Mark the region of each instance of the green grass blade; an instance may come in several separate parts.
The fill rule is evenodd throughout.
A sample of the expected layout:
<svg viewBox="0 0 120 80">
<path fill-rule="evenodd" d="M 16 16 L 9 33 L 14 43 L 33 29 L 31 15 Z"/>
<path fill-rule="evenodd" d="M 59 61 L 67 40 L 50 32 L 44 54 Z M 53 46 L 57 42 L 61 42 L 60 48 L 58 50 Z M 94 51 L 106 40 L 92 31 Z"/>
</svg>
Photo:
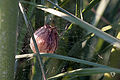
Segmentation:
<svg viewBox="0 0 120 80">
<path fill-rule="evenodd" d="M 88 61 L 75 58 L 66 56 L 59 55 L 55 54 L 45 53 L 40 53 L 41 56 L 46 57 L 54 58 L 68 61 L 71 61 L 83 64 L 88 65 L 94 66 L 95 67 L 108 68 L 112 70 L 114 70 L 115 73 L 117 71 L 120 72 L 120 70 L 115 68 L 110 67 L 105 65 L 99 64 L 92 62 Z"/>
<path fill-rule="evenodd" d="M 62 7 L 68 3 L 70 1 L 68 0 L 64 0 L 61 4 L 60 2 L 60 7 Z"/>
<path fill-rule="evenodd" d="M 110 0 L 101 0 L 99 5 L 96 11 L 95 17 L 92 23 L 95 27 L 99 22 L 107 6 Z"/>
<path fill-rule="evenodd" d="M 71 61 L 83 64 L 88 65 L 90 65 L 96 67 L 105 67 L 103 68 L 108 67 L 108 66 L 103 65 L 92 62 L 88 61 L 75 58 L 66 56 L 64 56 L 56 54 L 45 53 L 41 53 L 39 54 L 43 57 L 46 57 L 58 59 L 69 61 Z M 16 55 L 16 59 L 22 58 L 26 58 L 34 56 L 37 56 L 37 54 L 33 54 L 35 53 L 31 54 L 26 54 L 20 55 Z"/>
<path fill-rule="evenodd" d="M 44 71 L 42 59 L 40 55 L 39 54 L 39 52 L 36 41 L 34 37 L 33 32 L 32 26 L 30 22 L 27 18 L 26 14 L 23 9 L 22 5 L 19 1 L 19 7 L 21 11 L 21 12 L 23 15 L 23 17 L 25 21 L 26 26 L 29 30 L 31 36 L 32 35 L 33 42 L 35 47 L 35 49 L 37 53 L 35 53 L 39 56 L 37 56 L 39 62 L 39 66 L 40 66 L 43 77 L 44 80 L 46 80 L 46 78 L 45 71 Z"/>
<path fill-rule="evenodd" d="M 44 54 L 40 53 L 41 56 L 53 58 L 64 60 L 71 61 L 84 64 L 98 67 L 107 67 L 107 66 L 99 64 L 92 62 L 91 62 L 84 60 L 79 59 L 71 57 L 59 55 L 55 54 L 43 53 Z"/>
<path fill-rule="evenodd" d="M 58 74 L 49 78 L 48 79 L 48 80 L 60 77 L 69 76 L 87 76 L 95 74 L 100 74 L 113 72 L 120 73 L 120 71 L 114 70 L 107 68 L 86 68 L 84 69 L 78 69 L 66 72 Z"/>
<path fill-rule="evenodd" d="M 92 8 L 98 3 L 101 1 L 99 0 L 92 0 L 85 9 L 82 10 L 82 12 L 83 14 L 90 10 Z"/>
</svg>

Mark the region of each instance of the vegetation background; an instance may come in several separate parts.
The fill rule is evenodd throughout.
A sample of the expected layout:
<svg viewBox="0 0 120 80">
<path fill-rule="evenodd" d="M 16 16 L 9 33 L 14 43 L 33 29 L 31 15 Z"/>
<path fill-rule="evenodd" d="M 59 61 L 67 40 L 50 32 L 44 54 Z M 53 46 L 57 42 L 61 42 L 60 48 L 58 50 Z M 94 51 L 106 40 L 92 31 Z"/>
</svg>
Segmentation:
<svg viewBox="0 0 120 80">
<path fill-rule="evenodd" d="M 28 54 L 28 55 L 33 53 L 30 48 L 29 45 L 29 41 L 32 35 L 32 29 L 34 33 L 34 31 L 43 26 L 46 24 L 48 24 L 56 27 L 58 31 L 59 38 L 58 47 L 54 54 L 50 54 L 44 53 L 45 54 L 37 55 L 38 57 L 15 58 L 15 63 L 14 76 L 15 80 L 119 80 L 120 76 L 120 74 L 119 76 L 120 70 L 116 68 L 120 68 L 120 63 L 119 65 L 120 57 L 120 49 L 119 51 L 120 45 L 119 46 L 120 41 L 118 40 L 120 37 L 120 0 L 20 0 L 19 2 L 21 3 L 25 13 L 21 13 L 21 9 L 18 10 L 17 31 L 17 42 L 16 40 L 17 47 L 16 56 L 22 55 L 24 54 Z M 107 33 L 111 35 L 111 36 L 105 34 Z M 3 71 L 1 70 L 0 70 L 1 73 Z M 5 79 L 0 79 L 3 80 Z"/>
</svg>

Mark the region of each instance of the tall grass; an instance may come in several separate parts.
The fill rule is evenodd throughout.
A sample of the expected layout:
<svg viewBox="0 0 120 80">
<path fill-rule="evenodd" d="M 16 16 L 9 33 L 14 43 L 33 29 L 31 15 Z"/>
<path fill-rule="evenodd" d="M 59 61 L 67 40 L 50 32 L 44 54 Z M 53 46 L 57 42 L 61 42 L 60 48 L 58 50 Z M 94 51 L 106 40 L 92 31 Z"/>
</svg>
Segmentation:
<svg viewBox="0 0 120 80">
<path fill-rule="evenodd" d="M 120 41 L 115 37 L 120 34 L 119 33 L 119 25 L 120 27 L 119 20 L 119 12 L 116 11 L 118 11 L 120 7 L 117 0 L 113 2 L 115 2 L 114 7 L 110 6 L 113 5 L 111 1 L 107 0 L 108 2 L 104 1 L 106 0 L 93 0 L 89 2 L 88 0 L 51 0 L 45 0 L 43 5 L 35 2 L 36 1 L 20 1 L 23 5 L 24 8 L 30 7 L 27 10 L 37 8 L 37 14 L 34 13 L 34 10 L 32 10 L 32 17 L 29 20 L 29 16 L 31 13 L 27 13 L 27 15 L 23 17 L 28 19 L 28 20 L 32 26 L 29 27 L 36 29 L 37 29 L 39 24 L 41 24 L 39 26 L 43 25 L 44 20 L 44 24 L 55 25 L 58 30 L 59 37 L 59 41 L 58 48 L 55 53 L 57 54 L 48 54 L 46 53 L 38 55 L 38 59 L 40 55 L 44 59 L 40 59 L 44 62 L 44 66 L 42 65 L 40 66 L 44 67 L 45 75 L 45 76 L 44 76 L 40 75 L 35 77 L 46 77 L 47 79 L 64 80 L 107 80 L 107 78 L 112 79 L 110 80 L 115 80 L 116 77 L 107 77 L 106 74 L 110 76 L 112 75 L 108 74 L 109 73 L 113 72 L 116 73 L 120 73 L 120 70 L 115 68 L 109 67 L 112 65 L 108 66 L 107 66 L 112 59 L 111 53 L 115 53 L 120 47 Z M 40 18 L 42 23 L 40 23 L 36 20 Z M 104 5 L 101 11 L 101 5 Z M 31 52 L 29 48 L 28 47 L 29 50 L 27 54 Z M 28 22 L 25 24 L 29 26 Z M 28 73 L 27 75 L 33 75 L 29 73 Z M 116 13 L 113 12 L 115 9 Z M 110 11 L 108 9 L 112 8 Z M 113 16 L 111 15 L 116 15 L 117 16 Z M 106 2 L 106 4 L 102 2 Z M 111 17 L 110 19 L 107 17 Z M 115 20 L 111 20 L 111 18 L 113 19 Z M 19 41 L 18 39 L 18 43 L 19 45 Z M 39 62 L 36 64 L 40 64 Z M 32 78 L 33 80 L 36 78 Z M 118 6 L 117 8 L 115 7 Z M 51 22 L 54 21 L 56 22 Z M 41 68 L 36 68 L 39 69 Z"/>
</svg>

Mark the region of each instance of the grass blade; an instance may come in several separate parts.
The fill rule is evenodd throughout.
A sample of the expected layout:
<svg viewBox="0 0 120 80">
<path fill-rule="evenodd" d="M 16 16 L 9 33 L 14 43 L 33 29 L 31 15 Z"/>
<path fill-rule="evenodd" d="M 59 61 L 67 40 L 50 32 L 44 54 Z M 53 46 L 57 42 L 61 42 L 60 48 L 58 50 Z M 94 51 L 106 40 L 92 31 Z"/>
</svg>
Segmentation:
<svg viewBox="0 0 120 80">
<path fill-rule="evenodd" d="M 37 56 L 39 63 L 39 65 L 41 69 L 43 77 L 44 80 L 46 80 L 46 76 L 44 71 L 42 59 L 40 55 L 39 56 L 39 52 L 36 41 L 33 35 L 33 31 L 30 21 L 27 19 L 26 14 L 23 9 L 22 5 L 19 1 L 19 6 L 21 11 L 23 15 L 23 17 L 25 21 L 25 23 L 27 27 L 30 31 L 30 33 L 32 36 L 33 41 L 34 43 L 35 49 L 37 53 L 38 56 Z"/>
<path fill-rule="evenodd" d="M 91 62 L 84 60 L 79 59 L 71 57 L 65 56 L 54 54 L 44 53 L 40 53 L 41 56 L 53 58 L 64 60 L 71 61 L 84 64 L 93 66 L 98 67 L 107 67 L 107 66 L 99 64 L 92 62 Z"/>
<path fill-rule="evenodd" d="M 95 17 L 92 23 L 95 27 L 98 23 L 99 23 L 100 19 L 102 16 L 110 0 L 101 0 L 101 1 L 97 9 Z"/>
<path fill-rule="evenodd" d="M 69 76 L 87 76 L 95 74 L 100 74 L 113 72 L 120 73 L 120 71 L 114 70 L 112 70 L 108 68 L 87 68 L 83 69 L 78 69 L 66 72 L 58 74 L 49 78 L 48 79 L 48 80 L 60 77 Z"/>
<path fill-rule="evenodd" d="M 85 13 L 92 8 L 98 3 L 101 1 L 99 0 L 92 0 L 86 8 L 82 10 L 83 15 Z"/>
</svg>

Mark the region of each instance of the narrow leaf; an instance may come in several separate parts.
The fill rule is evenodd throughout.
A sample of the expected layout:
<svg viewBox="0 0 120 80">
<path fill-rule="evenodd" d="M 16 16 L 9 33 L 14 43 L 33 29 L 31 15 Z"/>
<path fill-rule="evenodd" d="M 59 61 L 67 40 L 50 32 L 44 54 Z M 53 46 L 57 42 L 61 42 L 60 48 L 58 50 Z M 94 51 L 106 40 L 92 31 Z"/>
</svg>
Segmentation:
<svg viewBox="0 0 120 80">
<path fill-rule="evenodd" d="M 112 70 L 108 68 L 87 68 L 83 69 L 78 69 L 66 72 L 58 74 L 49 78 L 48 79 L 48 80 L 60 77 L 69 76 L 87 76 L 95 74 L 100 74 L 113 72 L 120 73 L 120 71 L 114 70 Z"/>
</svg>

